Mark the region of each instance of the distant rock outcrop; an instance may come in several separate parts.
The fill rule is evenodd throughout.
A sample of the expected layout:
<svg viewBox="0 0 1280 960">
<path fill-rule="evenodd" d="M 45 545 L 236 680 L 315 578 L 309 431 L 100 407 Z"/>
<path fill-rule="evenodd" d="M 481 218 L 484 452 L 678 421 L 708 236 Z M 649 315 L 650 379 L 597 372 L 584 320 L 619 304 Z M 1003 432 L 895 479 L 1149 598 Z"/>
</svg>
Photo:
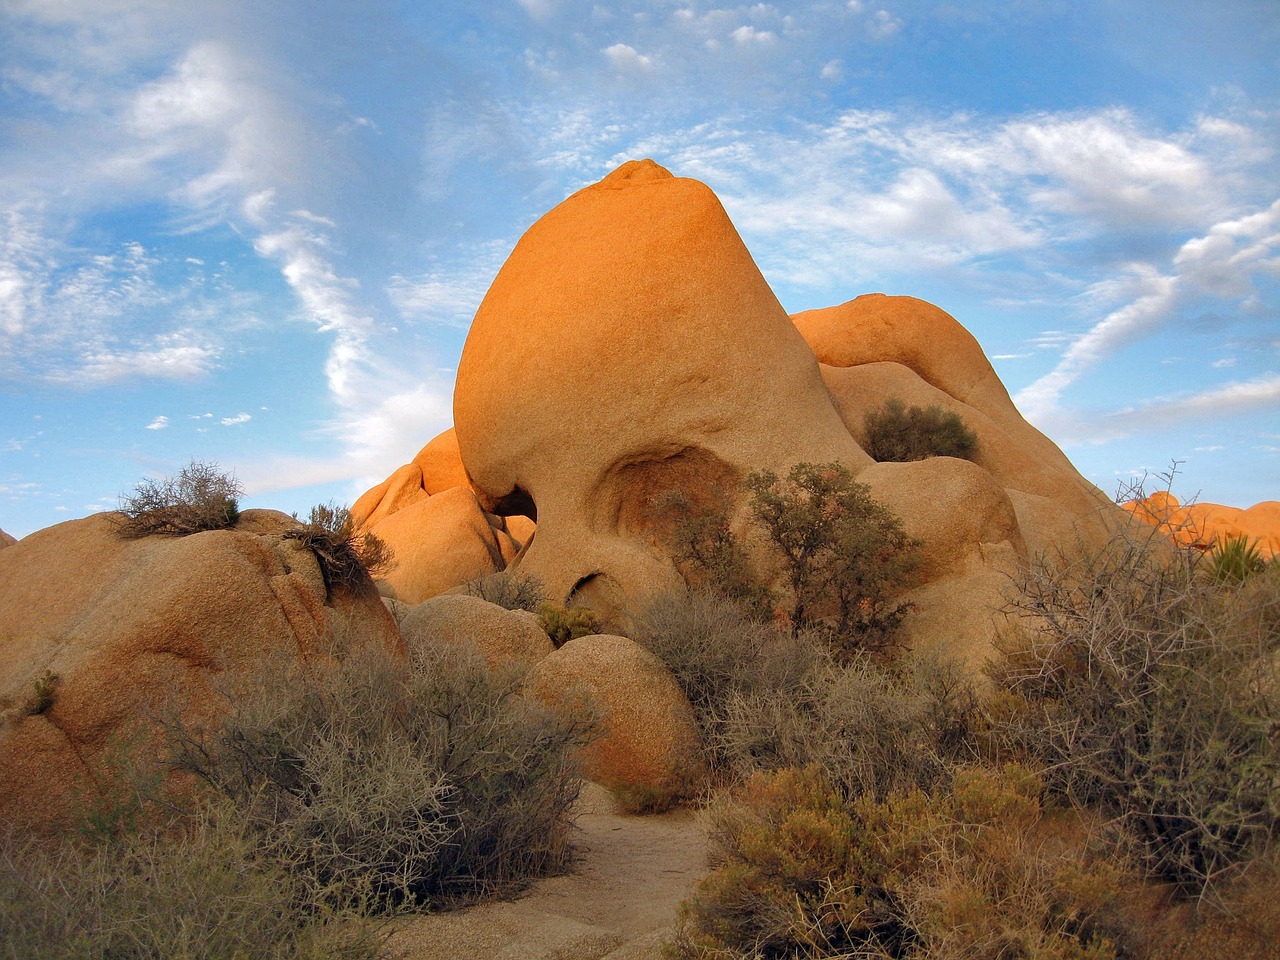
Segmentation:
<svg viewBox="0 0 1280 960">
<path fill-rule="evenodd" d="M 1160 527 L 1179 543 L 1206 551 L 1225 541 L 1242 538 L 1255 545 L 1261 555 L 1268 558 L 1280 555 L 1280 501 L 1264 501 L 1245 509 L 1208 503 L 1181 504 L 1177 498 L 1166 492 L 1158 492 L 1148 497 L 1123 504 L 1133 514 Z"/>
<path fill-rule="evenodd" d="M 373 590 L 328 594 L 316 556 L 298 540 L 283 536 L 298 523 L 275 511 L 248 510 L 235 528 L 177 537 L 157 536 L 129 539 L 120 534 L 117 515 L 101 514 L 40 530 L 0 552 L 0 820 L 42 829 L 56 826 L 108 785 L 123 749 L 147 749 L 148 713 L 172 696 L 190 723 L 215 716 L 220 706 L 213 687 L 221 672 L 251 667 L 269 655 L 292 659 L 328 655 L 335 649 L 369 642 L 403 650 L 396 624 Z"/>
<path fill-rule="evenodd" d="M 953 317 L 920 299 L 871 294 L 831 308 L 786 316 L 712 191 L 646 160 L 631 162 L 561 203 L 530 228 L 501 269 L 475 316 L 459 365 L 454 406 L 459 475 L 467 477 L 481 512 L 536 526 L 536 531 L 510 529 L 520 549 L 511 567 L 541 580 L 554 602 L 590 606 L 609 620 L 644 594 L 679 582 L 655 522 L 653 504 L 666 494 L 734 490 L 749 473 L 766 468 L 782 473 L 795 463 L 841 461 L 925 543 L 925 562 L 905 630 L 912 645 L 940 645 L 975 664 L 987 656 L 1009 575 L 1038 552 L 1102 537 L 1115 506 L 1076 471 L 1055 445 L 1022 419 L 977 342 Z M 914 463 L 875 463 L 866 452 L 865 416 L 889 399 L 956 412 L 979 439 L 974 463 L 941 457 Z M 420 506 L 422 469 L 405 467 L 360 502 L 375 530 Z M 396 497 L 409 505 L 378 515 Z M 739 502 L 735 522 L 744 523 L 746 508 Z"/>
</svg>

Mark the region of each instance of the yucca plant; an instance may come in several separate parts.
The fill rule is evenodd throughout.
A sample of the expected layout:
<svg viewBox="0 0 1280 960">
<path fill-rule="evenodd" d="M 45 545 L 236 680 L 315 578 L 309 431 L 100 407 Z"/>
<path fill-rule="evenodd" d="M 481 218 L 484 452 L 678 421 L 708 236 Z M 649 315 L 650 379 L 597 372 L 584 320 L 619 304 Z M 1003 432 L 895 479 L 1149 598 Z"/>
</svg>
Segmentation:
<svg viewBox="0 0 1280 960">
<path fill-rule="evenodd" d="M 1216 582 L 1223 583 L 1242 583 L 1251 576 L 1262 571 L 1267 566 L 1268 560 L 1262 553 L 1257 540 L 1250 540 L 1247 536 L 1242 535 L 1216 540 L 1209 554 L 1211 572 Z"/>
</svg>

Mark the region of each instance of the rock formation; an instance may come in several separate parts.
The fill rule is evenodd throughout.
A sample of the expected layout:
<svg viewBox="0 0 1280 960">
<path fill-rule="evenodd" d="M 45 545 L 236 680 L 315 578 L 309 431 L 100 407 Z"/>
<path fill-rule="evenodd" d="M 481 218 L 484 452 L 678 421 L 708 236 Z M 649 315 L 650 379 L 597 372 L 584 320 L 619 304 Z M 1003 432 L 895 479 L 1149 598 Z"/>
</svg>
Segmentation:
<svg viewBox="0 0 1280 960">
<path fill-rule="evenodd" d="M 1280 501 L 1264 501 L 1244 509 L 1209 503 L 1181 504 L 1177 498 L 1166 492 L 1158 492 L 1143 499 L 1123 504 L 1132 514 L 1160 527 L 1179 543 L 1202 550 L 1211 550 L 1216 544 L 1242 537 L 1257 548 L 1260 554 L 1268 558 L 1280 555 Z"/>
<path fill-rule="evenodd" d="M 16 538 L 2 530 L 0 530 L 0 548 L 12 545 L 17 542 Z"/>
<path fill-rule="evenodd" d="M 568 198 L 531 227 L 505 263 L 476 314 L 459 366 L 455 396 L 456 447 L 462 472 L 451 462 L 448 478 L 467 477 L 481 514 L 536 520 L 536 534 L 520 529 L 514 569 L 540 578 L 555 602 L 588 605 L 609 619 L 647 592 L 679 583 L 655 525 L 653 504 L 672 491 L 696 497 L 716 487 L 732 491 L 751 472 L 768 467 L 782 474 L 794 463 L 841 461 L 925 543 L 925 562 L 906 631 L 909 644 L 937 643 L 976 664 L 987 654 L 1007 578 L 1025 559 L 1061 544 L 1099 538 L 1115 506 L 1077 473 L 1060 451 L 1021 417 L 973 336 L 941 309 L 914 298 L 867 295 L 839 306 L 786 316 L 716 198 L 703 183 L 675 177 L 652 161 L 637 161 Z M 874 463 L 865 451 L 865 416 L 891 399 L 955 411 L 980 438 L 975 463 L 939 457 L 915 463 Z M 359 502 L 373 530 L 431 502 L 421 466 L 408 465 Z M 451 440 L 428 444 L 433 456 L 452 456 Z M 429 528 L 405 517 L 405 525 L 428 539 Z M 740 501 L 734 523 L 743 525 L 746 510 Z"/>
<path fill-rule="evenodd" d="M 593 634 L 569 641 L 537 665 L 528 684 L 532 692 L 546 703 L 573 710 L 576 697 L 585 697 L 595 712 L 602 736 L 584 750 L 583 771 L 588 777 L 636 805 L 658 804 L 678 798 L 695 785 L 702 770 L 701 739 L 691 705 L 666 666 L 653 654 L 626 637 Z"/>
<path fill-rule="evenodd" d="M 64 821 L 78 803 L 91 803 L 125 750 L 146 748 L 150 712 L 172 695 L 190 722 L 214 716 L 219 708 L 213 687 L 220 672 L 248 668 L 274 652 L 289 657 L 325 656 L 337 647 L 372 642 L 403 650 L 394 621 L 374 592 L 328 595 L 315 555 L 299 541 L 282 535 L 298 523 L 275 511 L 248 510 L 235 528 L 180 537 L 153 536 L 127 540 L 117 528 L 118 515 L 101 514 L 40 530 L 0 552 L 0 820 L 46 829 Z"/>
<path fill-rule="evenodd" d="M 477 597 L 459 594 L 435 597 L 407 608 L 399 621 L 402 635 L 409 649 L 425 644 L 474 645 L 490 667 L 521 666 L 531 668 L 554 651 L 554 645 L 535 615 L 522 611 L 510 611 Z"/>
</svg>

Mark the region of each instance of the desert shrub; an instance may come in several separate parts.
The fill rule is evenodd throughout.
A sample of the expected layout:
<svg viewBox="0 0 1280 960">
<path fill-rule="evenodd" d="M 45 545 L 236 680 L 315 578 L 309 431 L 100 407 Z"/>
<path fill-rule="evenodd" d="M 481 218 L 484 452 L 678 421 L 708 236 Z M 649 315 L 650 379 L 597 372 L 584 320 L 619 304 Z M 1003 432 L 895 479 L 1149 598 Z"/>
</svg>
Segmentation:
<svg viewBox="0 0 1280 960">
<path fill-rule="evenodd" d="M 744 606 L 707 590 L 669 591 L 653 596 L 635 618 L 630 637 L 656 655 L 670 669 L 693 707 L 712 769 L 728 769 L 731 757 L 719 746 L 730 702 L 735 696 L 763 691 L 795 692 L 802 687 L 811 671 L 828 660 L 823 650 L 805 638 L 794 638 L 755 618 Z"/>
<path fill-rule="evenodd" d="M 536 613 L 547 600 L 544 586 L 538 578 L 509 571 L 498 571 L 470 581 L 466 586 L 467 594 L 480 598 L 509 610 L 521 610 Z"/>
<path fill-rule="evenodd" d="M 947 766 L 970 755 L 969 725 L 978 708 L 972 684 L 948 664 L 921 656 L 905 658 L 891 669 L 864 656 L 836 660 L 823 639 L 781 630 L 754 619 L 746 609 L 714 594 L 692 590 L 656 596 L 638 616 L 631 635 L 668 665 L 694 708 L 710 768 L 719 780 L 743 780 L 760 770 L 816 765 L 847 797 L 867 793 L 880 797 L 895 789 L 930 786 L 945 776 Z"/>
<path fill-rule="evenodd" d="M 944 958 L 1030 957 L 1099 960 L 1116 955 L 1091 922 L 1114 894 L 1115 876 L 1087 855 L 1087 832 L 1057 829 L 1040 807 L 1040 782 L 1023 768 L 1008 765 L 998 770 L 968 769 L 957 773 L 953 791 L 930 797 L 918 791 L 896 792 L 881 802 L 865 796 L 848 803 L 816 768 L 783 770 L 753 778 L 738 795 L 712 809 L 711 830 L 719 862 L 682 909 L 677 934 L 667 953 L 676 958 Z"/>
<path fill-rule="evenodd" d="M 1033 565 L 1022 578 L 1012 609 L 1025 626 L 1002 641 L 1002 655 L 991 667 L 991 676 L 1009 697 L 1001 721 L 1008 743 L 1047 765 L 1049 784 L 1079 805 L 1097 805 L 1133 838 L 1153 874 L 1190 892 L 1205 893 L 1264 854 L 1275 835 L 1280 807 L 1280 718 L 1275 653 L 1280 644 L 1280 577 L 1255 577 L 1241 584 L 1204 575 L 1197 551 L 1178 548 L 1154 529 L 1126 526 L 1100 549 Z"/>
<path fill-rule="evenodd" d="M 122 533 L 132 538 L 154 534 L 185 535 L 206 531 L 224 529 L 234 525 L 239 517 L 238 501 L 243 492 L 240 484 L 233 476 L 220 470 L 216 463 L 194 460 L 181 469 L 177 476 L 160 480 L 145 480 L 138 485 L 132 495 L 121 497 L 119 510 L 122 516 L 120 527 Z"/>
<path fill-rule="evenodd" d="M 380 955 L 381 933 L 366 918 L 309 898 L 298 876 L 280 863 L 261 856 L 256 834 L 225 804 L 203 809 L 178 831 L 135 833 L 112 841 L 89 845 L 35 840 L 12 832 L 0 837 L 0 956 L 14 960 L 160 960 L 164 958 L 239 958 L 250 960 L 371 960 Z"/>
<path fill-rule="evenodd" d="M 767 620 L 773 616 L 776 601 L 772 591 L 762 583 L 752 569 L 746 552 L 730 527 L 730 500 L 725 491 L 715 488 L 698 500 L 681 491 L 672 491 L 653 504 L 653 526 L 662 533 L 678 569 L 688 585 L 696 590 L 716 593 L 746 608 L 758 619 Z"/>
<path fill-rule="evenodd" d="M 879 650 L 886 647 L 911 606 L 897 599 L 919 561 L 918 543 L 907 536 L 901 520 L 869 496 L 869 488 L 854 481 L 848 469 L 838 463 L 819 465 L 799 463 L 783 479 L 770 471 L 755 472 L 746 479 L 754 517 L 783 561 L 784 577 L 789 588 L 789 615 L 795 630 L 822 625 L 831 631 L 836 650 Z"/>
<path fill-rule="evenodd" d="M 1222 582 L 1241 583 L 1250 577 L 1265 570 L 1268 564 L 1257 543 L 1244 536 L 1238 536 L 1216 541 L 1209 552 L 1210 569 L 1215 580 Z"/>
<path fill-rule="evenodd" d="M 263 855 L 301 879 L 308 899 L 381 909 L 420 903 L 452 903 L 516 887 L 534 876 L 564 867 L 569 854 L 570 807 L 580 788 L 573 753 L 590 735 L 590 719 L 555 713 L 519 695 L 520 678 L 516 672 L 492 672 L 473 651 L 423 649 L 407 664 L 380 650 L 367 648 L 342 658 L 311 661 L 284 674 L 279 664 L 226 689 L 227 711 L 217 727 L 193 731 L 174 718 L 165 722 L 180 769 L 193 773 L 235 807 L 259 841 Z"/>
<path fill-rule="evenodd" d="M 557 648 L 574 639 L 599 633 L 599 627 L 594 612 L 584 607 L 564 607 L 548 602 L 540 604 L 537 611 L 539 622 Z"/>
<path fill-rule="evenodd" d="M 373 589 L 372 580 L 386 575 L 395 565 L 394 551 L 386 542 L 370 531 L 357 535 L 348 507 L 330 502 L 311 507 L 307 520 L 300 529 L 287 532 L 284 537 L 301 541 L 316 557 L 329 594 L 339 593 L 358 594 Z"/>
<path fill-rule="evenodd" d="M 821 630 L 838 656 L 860 651 L 884 652 L 911 606 L 898 598 L 919 562 L 919 543 L 906 535 L 901 520 L 869 496 L 869 488 L 854 481 L 847 468 L 837 462 L 823 465 L 797 463 L 783 479 L 771 471 L 752 472 L 746 481 L 751 517 L 771 555 L 783 588 L 779 594 L 769 589 L 752 568 L 744 548 L 731 529 L 724 496 L 699 505 L 677 495 L 667 497 L 655 507 L 666 516 L 667 541 L 688 584 L 710 590 L 745 606 L 759 620 L 778 619 L 788 622 L 793 632 Z"/>
<path fill-rule="evenodd" d="M 937 405 L 922 408 L 914 405 L 908 408 L 899 399 L 888 399 L 881 410 L 868 413 L 865 418 L 868 455 L 880 462 L 907 462 L 941 456 L 972 459 L 976 453 L 978 442 L 976 434 L 966 426 L 960 416 Z"/>
</svg>

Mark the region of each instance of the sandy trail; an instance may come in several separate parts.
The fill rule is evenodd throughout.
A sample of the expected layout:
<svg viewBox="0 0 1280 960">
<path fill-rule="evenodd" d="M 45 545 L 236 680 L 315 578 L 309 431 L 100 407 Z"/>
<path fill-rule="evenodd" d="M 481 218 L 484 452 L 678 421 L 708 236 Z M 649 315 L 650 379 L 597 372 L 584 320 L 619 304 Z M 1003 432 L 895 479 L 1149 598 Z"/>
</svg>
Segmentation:
<svg viewBox="0 0 1280 960">
<path fill-rule="evenodd" d="M 519 900 L 487 904 L 457 912 L 419 917 L 408 922 L 389 942 L 391 954 L 404 956 L 406 960 L 649 960 L 661 957 L 661 945 L 673 930 L 677 908 L 706 870 L 706 831 L 694 813 L 684 810 L 658 816 L 637 817 L 617 814 L 606 791 L 588 784 L 580 801 L 578 859 L 571 873 L 537 882 Z"/>
</svg>

